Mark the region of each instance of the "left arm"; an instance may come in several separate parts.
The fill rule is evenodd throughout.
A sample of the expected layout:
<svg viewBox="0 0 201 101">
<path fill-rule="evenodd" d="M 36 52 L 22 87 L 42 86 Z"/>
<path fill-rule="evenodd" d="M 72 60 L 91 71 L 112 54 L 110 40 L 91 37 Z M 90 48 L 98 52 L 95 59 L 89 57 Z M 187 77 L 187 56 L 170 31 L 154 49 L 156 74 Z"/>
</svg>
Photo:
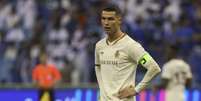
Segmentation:
<svg viewBox="0 0 201 101">
<path fill-rule="evenodd" d="M 154 77 L 159 73 L 161 72 L 161 70 L 157 63 L 155 61 L 149 54 L 145 54 L 141 60 L 140 59 L 140 64 L 147 69 L 147 71 L 144 77 L 140 83 L 135 87 L 135 91 L 138 93 L 145 89 L 149 84 Z"/>
<path fill-rule="evenodd" d="M 58 67 L 52 66 L 52 71 L 54 78 L 53 86 L 54 85 L 55 85 L 59 83 L 61 79 L 61 74 L 59 70 L 56 68 Z"/>
<path fill-rule="evenodd" d="M 141 81 L 135 88 L 130 86 L 131 87 L 127 87 L 122 90 L 119 91 L 119 95 L 118 96 L 120 99 L 129 97 L 137 95 L 139 93 L 147 87 L 151 81 L 157 74 L 161 72 L 161 69 L 160 68 L 153 58 L 147 53 L 140 59 L 139 63 L 144 67 L 148 70 L 147 71 L 144 77 Z"/>
<path fill-rule="evenodd" d="M 129 97 L 134 96 L 138 93 L 139 93 L 146 88 L 151 81 L 157 74 L 161 72 L 161 70 L 158 65 L 155 61 L 144 49 L 140 44 L 134 41 L 130 43 L 129 43 L 127 47 L 126 46 L 128 54 L 129 55 L 131 60 L 135 63 L 139 64 L 139 63 L 144 67 L 148 70 L 147 71 L 144 77 L 139 84 L 135 87 L 130 86 L 125 88 L 122 90 L 120 90 L 118 96 L 120 99 Z"/>
</svg>

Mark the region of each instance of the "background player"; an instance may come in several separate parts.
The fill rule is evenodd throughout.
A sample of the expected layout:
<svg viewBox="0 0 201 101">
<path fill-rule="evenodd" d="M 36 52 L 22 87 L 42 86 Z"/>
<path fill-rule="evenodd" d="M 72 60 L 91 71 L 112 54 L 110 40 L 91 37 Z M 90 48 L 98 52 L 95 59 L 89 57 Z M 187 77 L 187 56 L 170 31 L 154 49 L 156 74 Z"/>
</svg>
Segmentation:
<svg viewBox="0 0 201 101">
<path fill-rule="evenodd" d="M 185 61 L 180 58 L 176 57 L 177 51 L 177 47 L 173 46 L 169 46 L 167 53 L 169 62 L 165 63 L 162 69 L 162 77 L 161 75 L 162 80 L 161 85 L 160 84 L 159 88 L 165 88 L 166 92 L 166 101 L 185 101 L 184 92 L 185 88 L 189 88 L 191 85 L 192 78 L 192 74 L 190 68 L 190 67 Z"/>
</svg>

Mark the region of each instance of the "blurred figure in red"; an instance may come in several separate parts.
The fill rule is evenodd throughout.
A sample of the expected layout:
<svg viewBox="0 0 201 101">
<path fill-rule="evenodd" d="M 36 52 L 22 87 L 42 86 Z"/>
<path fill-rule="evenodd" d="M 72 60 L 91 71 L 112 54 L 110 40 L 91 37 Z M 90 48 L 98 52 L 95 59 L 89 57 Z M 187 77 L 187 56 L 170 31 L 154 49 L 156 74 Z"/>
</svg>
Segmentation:
<svg viewBox="0 0 201 101">
<path fill-rule="evenodd" d="M 56 84 L 61 80 L 61 76 L 60 72 L 54 65 L 50 64 L 47 63 L 47 54 L 45 52 L 41 52 L 40 56 L 39 60 L 40 58 L 40 64 L 36 65 L 37 66 L 33 69 L 32 76 L 34 82 L 37 86 L 38 88 L 39 86 L 39 101 L 41 101 L 41 98 L 48 93 L 49 98 L 47 98 L 51 100 L 49 101 L 54 101 L 54 93 L 53 89 Z"/>
</svg>

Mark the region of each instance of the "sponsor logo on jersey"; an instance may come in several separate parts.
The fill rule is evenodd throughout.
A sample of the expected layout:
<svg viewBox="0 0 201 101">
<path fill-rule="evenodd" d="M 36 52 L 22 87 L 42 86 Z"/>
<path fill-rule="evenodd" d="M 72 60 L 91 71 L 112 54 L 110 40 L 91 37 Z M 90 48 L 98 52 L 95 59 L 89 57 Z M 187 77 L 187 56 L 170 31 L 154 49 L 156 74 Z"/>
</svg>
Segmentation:
<svg viewBox="0 0 201 101">
<path fill-rule="evenodd" d="M 118 61 L 106 60 L 101 60 L 100 63 L 101 64 L 114 65 L 118 65 Z"/>
<path fill-rule="evenodd" d="M 100 54 L 103 55 L 104 53 L 105 52 L 101 51 Z"/>
<path fill-rule="evenodd" d="M 115 58 L 117 58 L 121 55 L 120 54 L 118 49 L 115 53 Z"/>
</svg>

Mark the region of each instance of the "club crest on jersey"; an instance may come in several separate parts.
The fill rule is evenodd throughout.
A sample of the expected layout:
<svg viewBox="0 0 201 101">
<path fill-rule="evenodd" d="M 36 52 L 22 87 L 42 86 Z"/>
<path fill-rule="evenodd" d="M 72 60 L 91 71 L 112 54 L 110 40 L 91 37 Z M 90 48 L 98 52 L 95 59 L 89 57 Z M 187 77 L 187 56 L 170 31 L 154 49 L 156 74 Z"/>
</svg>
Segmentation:
<svg viewBox="0 0 201 101">
<path fill-rule="evenodd" d="M 105 53 L 103 52 L 102 50 L 100 53 L 101 55 Z"/>
<path fill-rule="evenodd" d="M 118 58 L 120 54 L 118 49 L 115 53 L 115 58 Z"/>
</svg>

